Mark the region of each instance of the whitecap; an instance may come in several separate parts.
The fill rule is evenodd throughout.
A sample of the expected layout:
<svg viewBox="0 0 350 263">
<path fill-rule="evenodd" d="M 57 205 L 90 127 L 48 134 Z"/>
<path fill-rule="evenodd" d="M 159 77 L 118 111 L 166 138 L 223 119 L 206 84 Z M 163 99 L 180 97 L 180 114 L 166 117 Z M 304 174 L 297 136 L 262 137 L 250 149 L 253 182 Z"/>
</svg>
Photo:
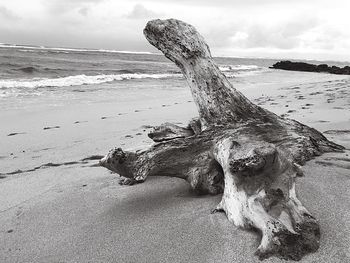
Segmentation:
<svg viewBox="0 0 350 263">
<path fill-rule="evenodd" d="M 147 74 L 131 73 L 129 74 L 122 74 L 102 75 L 98 75 L 88 76 L 84 74 L 57 78 L 42 78 L 22 79 L 12 80 L 14 79 L 6 80 L 0 80 L 0 89 L 23 88 L 28 88 L 53 87 L 61 87 L 74 86 L 85 85 L 98 84 L 116 81 L 135 79 L 159 79 L 175 77 L 181 77 L 181 74 Z"/>
</svg>

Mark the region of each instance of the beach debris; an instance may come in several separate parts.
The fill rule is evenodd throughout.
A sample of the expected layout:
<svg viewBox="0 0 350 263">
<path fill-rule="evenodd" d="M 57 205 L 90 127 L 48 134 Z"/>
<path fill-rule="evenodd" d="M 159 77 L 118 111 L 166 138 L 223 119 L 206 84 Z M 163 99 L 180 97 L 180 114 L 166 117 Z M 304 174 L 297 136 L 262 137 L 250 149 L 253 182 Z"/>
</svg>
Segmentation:
<svg viewBox="0 0 350 263">
<path fill-rule="evenodd" d="M 168 122 L 154 128 L 149 135 L 156 143 L 146 150 L 133 152 L 115 148 L 100 160 L 101 165 L 123 177 L 120 183 L 129 185 L 144 182 L 148 176 L 171 176 L 185 179 L 198 194 L 218 194 L 223 192 L 222 199 L 213 212 L 224 211 L 228 220 L 238 227 L 259 229 L 262 237 L 256 253 L 261 260 L 274 255 L 284 259 L 300 260 L 307 253 L 314 252 L 319 248 L 320 236 L 319 223 L 303 205 L 296 195 L 295 183 L 296 177 L 302 174 L 300 166 L 314 157 L 326 152 L 342 152 L 345 148 L 330 141 L 318 131 L 294 120 L 280 117 L 273 113 L 254 104 L 238 91 L 233 86 L 219 69 L 212 57 L 209 48 L 204 39 L 193 26 L 175 19 L 161 20 L 157 19 L 147 23 L 144 34 L 148 41 L 179 67 L 187 80 L 199 113 L 199 118 L 192 120 L 186 128 Z"/>
</svg>

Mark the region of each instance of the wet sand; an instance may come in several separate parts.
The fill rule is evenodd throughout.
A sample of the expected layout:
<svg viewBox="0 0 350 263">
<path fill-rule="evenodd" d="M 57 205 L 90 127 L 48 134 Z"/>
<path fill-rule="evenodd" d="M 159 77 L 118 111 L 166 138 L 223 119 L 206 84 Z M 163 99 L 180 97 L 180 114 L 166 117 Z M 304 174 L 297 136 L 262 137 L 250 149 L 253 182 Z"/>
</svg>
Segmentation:
<svg viewBox="0 0 350 263">
<path fill-rule="evenodd" d="M 131 102 L 116 103 L 112 99 L 100 103 L 77 105 L 20 111 L 13 110 L 0 113 L 0 120 L 3 125 L 0 134 L 1 149 L 0 156 L 0 262 L 260 262 L 253 254 L 259 242 L 259 234 L 235 228 L 222 214 L 210 214 L 210 210 L 220 201 L 220 196 L 196 196 L 185 182 L 177 178 L 154 177 L 148 179 L 145 183 L 132 186 L 120 186 L 116 175 L 96 166 L 98 158 L 116 145 L 130 150 L 142 148 L 152 143 L 147 137 L 147 131 L 153 126 L 166 121 L 185 124 L 197 114 L 189 91 L 184 84 L 184 88 L 161 91 L 145 87 L 142 94 Z M 316 253 L 305 256 L 300 262 L 343 262 L 350 261 L 350 110 L 350 77 L 323 74 L 275 71 L 268 77 L 237 78 L 235 86 L 256 103 L 277 113 L 303 122 L 324 132 L 327 137 L 345 146 L 347 150 L 343 153 L 328 153 L 309 162 L 303 167 L 306 176 L 297 179 L 299 197 L 303 203 L 321 223 L 321 248 Z M 275 257 L 264 262 L 284 262 Z M 280 78 L 286 75 L 291 76 L 281 84 Z"/>
</svg>

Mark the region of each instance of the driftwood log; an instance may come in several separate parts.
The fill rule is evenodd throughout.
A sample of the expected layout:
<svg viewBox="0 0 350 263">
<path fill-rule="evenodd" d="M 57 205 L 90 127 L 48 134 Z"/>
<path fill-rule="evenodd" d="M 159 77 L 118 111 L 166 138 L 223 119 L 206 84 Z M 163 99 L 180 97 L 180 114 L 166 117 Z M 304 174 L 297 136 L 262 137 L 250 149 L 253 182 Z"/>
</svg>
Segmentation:
<svg viewBox="0 0 350 263">
<path fill-rule="evenodd" d="M 316 251 L 319 247 L 320 231 L 318 222 L 296 197 L 295 178 L 303 173 L 299 167 L 312 158 L 325 152 L 342 151 L 343 147 L 327 140 L 320 132 L 294 120 L 283 118 L 250 102 L 247 98 L 234 88 L 212 59 L 208 45 L 194 27 L 179 20 L 170 19 L 149 21 L 143 32 L 148 41 L 162 52 L 181 69 L 190 87 L 194 100 L 199 112 L 199 119 L 192 120 L 186 128 L 167 123 L 155 128 L 148 136 L 156 142 L 149 150 L 134 152 L 124 151 L 120 148 L 113 149 L 101 160 L 100 164 L 126 178 L 124 184 L 143 182 L 149 176 L 170 176 L 182 178 L 188 181 L 194 190 L 202 194 L 214 194 L 223 193 L 222 200 L 212 212 L 222 211 L 226 213 L 228 220 L 238 227 L 258 229 L 263 235 L 256 253 L 261 259 L 274 255 L 286 259 L 298 260 L 307 253 Z"/>
</svg>

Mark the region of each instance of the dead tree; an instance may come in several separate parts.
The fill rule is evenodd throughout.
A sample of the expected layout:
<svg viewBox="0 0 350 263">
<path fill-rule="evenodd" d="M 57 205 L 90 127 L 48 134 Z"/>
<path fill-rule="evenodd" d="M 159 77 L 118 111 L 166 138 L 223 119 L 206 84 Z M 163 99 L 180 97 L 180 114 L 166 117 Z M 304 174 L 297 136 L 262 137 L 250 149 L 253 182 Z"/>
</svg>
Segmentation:
<svg viewBox="0 0 350 263">
<path fill-rule="evenodd" d="M 262 239 L 256 253 L 261 259 L 274 255 L 287 259 L 299 260 L 304 254 L 315 251 L 319 248 L 320 230 L 317 221 L 296 197 L 295 177 L 302 174 L 300 166 L 312 158 L 325 152 L 342 151 L 343 147 L 327 140 L 320 132 L 294 120 L 283 118 L 250 102 L 247 98 L 234 88 L 212 59 L 208 45 L 194 27 L 179 20 L 169 19 L 149 21 L 144 30 L 144 34 L 148 41 L 162 52 L 181 69 L 191 89 L 194 100 L 199 112 L 199 119 L 192 120 L 186 128 L 167 123 L 155 128 L 148 136 L 156 142 L 149 150 L 134 152 L 124 151 L 119 148 L 112 150 L 100 161 L 101 165 L 125 177 L 125 185 L 144 181 L 149 176 L 170 176 L 182 178 L 188 181 L 193 189 L 200 193 L 217 194 L 223 192 L 222 200 L 212 212 L 221 211 L 226 213 L 228 220 L 238 227 L 249 228 L 253 227 L 261 231 Z"/>
</svg>

